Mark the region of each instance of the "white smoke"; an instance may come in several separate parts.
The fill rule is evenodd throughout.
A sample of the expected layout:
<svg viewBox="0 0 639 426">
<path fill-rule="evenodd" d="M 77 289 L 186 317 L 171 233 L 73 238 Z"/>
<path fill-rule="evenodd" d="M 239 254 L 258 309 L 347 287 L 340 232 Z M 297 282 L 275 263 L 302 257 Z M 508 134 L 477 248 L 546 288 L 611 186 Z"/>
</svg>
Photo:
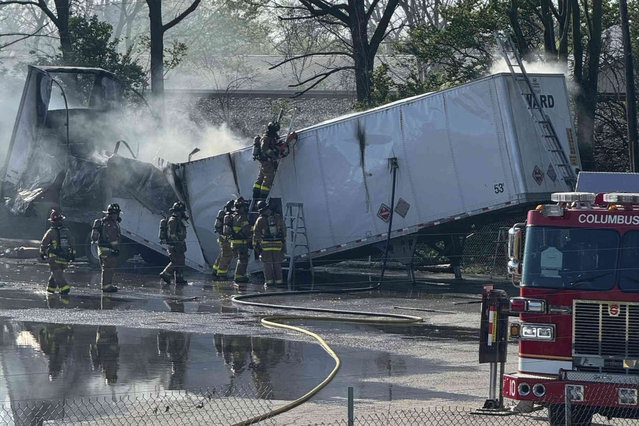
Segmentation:
<svg viewBox="0 0 639 426">
<path fill-rule="evenodd" d="M 571 96 L 575 95 L 579 89 L 577 85 L 574 82 L 567 64 L 557 61 L 548 61 L 543 59 L 543 52 L 534 52 L 530 56 L 538 59 L 533 61 L 526 60 L 522 60 L 526 72 L 532 74 L 564 74 L 568 91 Z M 492 74 L 507 72 L 508 74 L 510 71 L 502 53 L 496 50 L 493 54 L 493 58 L 492 65 L 489 72 Z M 514 67 L 515 71 L 519 71 L 517 67 Z"/>
<path fill-rule="evenodd" d="M 16 117 L 20 102 L 26 74 L 18 76 L 6 73 L 0 75 L 0 171 L 3 169 L 5 162 L 7 152 L 10 142 Z"/>
<path fill-rule="evenodd" d="M 108 155 L 113 151 L 117 141 L 124 140 L 130 147 L 136 157 L 140 160 L 156 164 L 159 158 L 172 163 L 186 162 L 190 153 L 196 148 L 200 150 L 192 159 L 199 159 L 239 149 L 251 143 L 233 133 L 225 123 L 213 124 L 203 120 L 195 121 L 191 113 L 196 98 L 177 98 L 169 95 L 162 101 L 155 100 L 150 104 L 151 108 L 141 104 L 108 114 L 102 114 L 95 118 L 81 120 L 77 115 L 71 122 L 70 130 L 72 141 L 78 141 L 90 137 L 98 150 L 95 156 L 97 160 L 104 154 Z M 118 152 L 119 155 L 130 156 L 127 149 L 121 145 Z"/>
<path fill-rule="evenodd" d="M 564 74 L 568 79 L 569 77 L 567 65 L 556 61 L 547 61 L 540 59 L 534 61 L 522 60 L 524 66 L 527 73 L 550 74 Z M 490 72 L 491 74 L 507 72 L 510 72 L 506 61 L 500 52 L 495 52 L 493 55 L 493 60 Z M 542 54 L 533 54 L 530 56 L 542 58 Z M 515 71 L 519 71 L 518 70 L 515 66 Z"/>
</svg>

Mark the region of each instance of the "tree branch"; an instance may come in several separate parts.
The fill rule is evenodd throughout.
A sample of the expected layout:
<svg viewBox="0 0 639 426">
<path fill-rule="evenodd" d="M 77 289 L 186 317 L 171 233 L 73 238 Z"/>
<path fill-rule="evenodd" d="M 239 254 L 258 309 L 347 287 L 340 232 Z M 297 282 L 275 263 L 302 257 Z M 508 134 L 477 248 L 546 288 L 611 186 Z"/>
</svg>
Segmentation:
<svg viewBox="0 0 639 426">
<path fill-rule="evenodd" d="M 341 66 L 343 67 L 334 68 L 328 71 L 321 73 L 315 75 L 303 81 L 293 84 L 291 84 L 287 87 L 298 87 L 316 79 L 321 78 L 322 81 L 327 77 L 337 72 L 349 69 L 354 69 L 354 66 Z M 310 86 L 313 87 L 317 85 L 317 82 Z"/>
<path fill-rule="evenodd" d="M 374 56 L 378 49 L 379 45 L 385 36 L 386 30 L 397 7 L 399 0 L 389 0 L 384 11 L 384 13 L 377 26 L 373 35 L 370 40 L 369 46 Z"/>
<path fill-rule="evenodd" d="M 346 52 L 336 51 L 330 52 L 323 52 L 311 53 L 300 55 L 295 56 L 287 59 L 269 67 L 268 70 L 272 70 L 291 61 L 304 58 L 313 56 L 326 55 L 343 55 L 347 56 L 352 57 L 352 55 Z"/>
<path fill-rule="evenodd" d="M 43 25 L 34 32 L 30 34 L 26 33 L 10 33 L 0 34 L 0 37 L 5 36 L 22 36 L 21 38 L 17 39 L 5 44 L 1 45 L 0 44 L 0 49 L 3 49 L 19 42 L 33 36 L 40 37 L 48 37 L 48 35 L 38 35 L 36 34 L 42 30 L 42 29 L 46 27 L 46 23 L 45 25 Z"/>
<path fill-rule="evenodd" d="M 289 85 L 289 87 L 298 87 L 303 84 L 314 79 L 319 79 L 316 81 L 306 89 L 296 92 L 294 96 L 291 97 L 296 98 L 307 92 L 318 85 L 327 78 L 331 75 L 342 70 L 351 69 L 355 67 L 339 67 L 341 68 L 336 68 L 330 71 L 316 75 L 312 78 L 308 79 L 304 82 L 296 83 L 298 84 Z"/>
<path fill-rule="evenodd" d="M 366 13 L 366 20 L 369 20 L 376 7 L 379 2 L 379 0 L 373 0 L 369 9 Z"/>
<path fill-rule="evenodd" d="M 37 5 L 47 16 L 53 22 L 56 27 L 59 27 L 59 20 L 58 18 L 48 6 L 45 0 L 38 0 L 38 5 Z"/>
<path fill-rule="evenodd" d="M 350 17 L 342 10 L 348 11 L 349 10 L 347 6 L 343 4 L 333 5 L 327 3 L 321 0 L 299 0 L 301 4 L 305 6 L 309 12 L 313 15 L 317 14 L 321 11 L 332 16 L 348 25 L 350 21 Z"/>
<path fill-rule="evenodd" d="M 201 0 L 194 0 L 192 4 L 183 12 L 175 18 L 166 24 L 162 27 L 164 33 L 170 29 L 178 23 L 195 10 L 198 6 Z M 44 0 L 39 0 L 42 1 Z"/>
<path fill-rule="evenodd" d="M 40 7 L 39 3 L 34 1 L 22 0 L 7 0 L 3 1 L 0 1 L 0 6 L 11 5 L 11 4 L 28 5 L 33 5 L 39 7 Z"/>
</svg>

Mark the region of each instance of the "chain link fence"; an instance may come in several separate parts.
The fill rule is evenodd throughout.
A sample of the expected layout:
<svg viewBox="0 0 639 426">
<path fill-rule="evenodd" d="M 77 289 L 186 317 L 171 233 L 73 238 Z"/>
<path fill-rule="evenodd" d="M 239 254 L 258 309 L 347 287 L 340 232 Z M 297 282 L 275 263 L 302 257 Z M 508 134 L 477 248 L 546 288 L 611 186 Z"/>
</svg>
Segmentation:
<svg viewBox="0 0 639 426">
<path fill-rule="evenodd" d="M 527 404 L 512 405 L 501 410 L 484 410 L 465 407 L 432 407 L 426 399 L 422 407 L 392 410 L 386 409 L 382 412 L 368 405 L 358 411 L 357 400 L 350 408 L 345 404 L 342 417 L 336 417 L 334 410 L 332 415 L 322 408 L 322 404 L 314 404 L 312 409 L 304 408 L 304 415 L 296 415 L 294 423 L 289 420 L 280 423 L 278 416 L 267 418 L 268 414 L 285 402 L 272 402 L 270 389 L 259 392 L 238 387 L 210 388 L 195 392 L 177 391 L 166 391 L 143 394 L 75 399 L 15 401 L 0 406 L 0 423 L 4 425 L 27 426 L 54 425 L 223 425 L 247 424 L 246 420 L 262 416 L 266 418 L 255 423 L 262 425 L 295 424 L 306 426 L 330 426 L 447 425 L 473 426 L 526 425 L 577 426 L 594 425 L 635 425 L 639 423 L 639 408 L 637 402 L 637 387 L 610 385 L 593 387 L 586 384 L 585 388 L 573 385 L 566 392 L 568 396 L 562 403 L 557 401 L 564 396 L 543 399 Z M 321 418 L 322 422 L 310 423 Z"/>
<path fill-rule="evenodd" d="M 628 385 L 616 375 L 616 383 L 577 382 L 564 385 L 560 383 L 554 387 L 555 394 L 537 397 L 532 400 L 519 402 L 508 399 L 505 407 L 498 409 L 489 409 L 462 407 L 434 407 L 429 405 L 428 401 L 423 401 L 423 406 L 410 409 L 386 410 L 382 412 L 366 407 L 358 411 L 357 402 L 344 409 L 345 416 L 336 420 L 312 423 L 304 423 L 304 426 L 383 426 L 394 425 L 437 426 L 441 425 L 466 426 L 548 425 L 553 426 L 626 425 L 639 425 L 639 402 L 637 398 L 638 384 Z M 631 376 L 627 376 L 626 383 L 637 383 Z"/>
<path fill-rule="evenodd" d="M 554 426 L 565 425 L 579 426 L 594 425 L 638 425 L 638 419 L 609 419 L 598 414 L 593 417 L 591 422 L 580 422 L 576 420 L 556 420 L 551 423 L 548 416 L 548 410 L 544 408 L 538 409 L 530 413 L 525 414 L 509 413 L 505 412 L 492 414 L 482 413 L 465 408 L 446 407 L 448 408 L 418 408 L 407 410 L 399 410 L 383 413 L 371 413 L 355 416 L 352 421 L 348 419 L 338 420 L 334 422 L 310 423 L 304 426 L 349 426 L 353 425 L 362 426 L 441 426 L 445 425 L 458 426 L 509 426 L 518 425 L 523 426 L 550 425 Z"/>
<path fill-rule="evenodd" d="M 276 405 L 270 400 L 271 392 L 269 388 L 259 392 L 236 386 L 219 388 L 209 388 L 194 392 L 178 391 L 164 391 L 146 394 L 140 393 L 107 397 L 92 397 L 75 399 L 14 401 L 0 406 L 0 424 L 20 426 L 61 425 L 119 425 L 123 426 L 136 425 L 231 425 L 268 413 L 274 409 Z M 263 420 L 260 424 L 271 425 L 275 424 L 275 418 Z"/>
</svg>

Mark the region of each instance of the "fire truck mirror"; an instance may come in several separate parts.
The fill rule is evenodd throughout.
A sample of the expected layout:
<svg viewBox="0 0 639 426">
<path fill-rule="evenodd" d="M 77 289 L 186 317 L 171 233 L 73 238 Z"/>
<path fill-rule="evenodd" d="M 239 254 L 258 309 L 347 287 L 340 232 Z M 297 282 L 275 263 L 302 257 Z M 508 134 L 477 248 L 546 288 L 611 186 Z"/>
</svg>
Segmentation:
<svg viewBox="0 0 639 426">
<path fill-rule="evenodd" d="M 509 259 L 507 269 L 509 274 L 514 278 L 521 275 L 522 264 L 521 261 L 523 248 L 522 244 L 523 240 L 525 224 L 521 223 L 518 223 L 508 230 L 508 237 L 507 246 Z"/>
<path fill-rule="evenodd" d="M 480 332 L 479 363 L 497 363 L 506 362 L 507 354 L 509 298 L 504 290 L 493 289 L 493 286 L 485 286 L 482 297 Z"/>
</svg>

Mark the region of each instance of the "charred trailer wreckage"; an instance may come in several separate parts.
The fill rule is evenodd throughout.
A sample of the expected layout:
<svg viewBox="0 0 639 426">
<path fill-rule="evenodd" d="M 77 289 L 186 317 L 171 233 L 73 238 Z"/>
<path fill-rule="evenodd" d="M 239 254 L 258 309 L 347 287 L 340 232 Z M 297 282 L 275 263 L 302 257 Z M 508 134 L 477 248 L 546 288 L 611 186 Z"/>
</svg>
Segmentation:
<svg viewBox="0 0 639 426">
<path fill-rule="evenodd" d="M 408 98 L 364 112 L 355 113 L 297 130 L 298 138 L 288 157 L 281 159 L 270 194 L 272 203 L 281 204 L 288 229 L 287 251 L 293 263 L 328 262 L 382 255 L 390 231 L 389 258 L 410 266 L 417 244 L 443 247 L 458 274 L 464 238 L 476 226 L 507 214 L 521 213 L 559 191 L 571 190 L 580 165 L 564 76 L 557 74 L 525 74 L 526 87 L 522 88 L 520 74 L 499 73 L 447 90 Z M 86 241 L 90 223 L 110 201 L 119 203 L 123 211 L 121 226 L 132 253 L 139 252 L 146 260 L 167 252 L 158 242 L 157 228 L 163 213 L 177 199 L 184 202 L 190 215 L 185 265 L 200 271 L 210 271 L 219 249 L 213 227 L 217 212 L 227 201 L 252 192 L 258 168 L 250 147 L 198 160 L 164 166 L 161 170 L 153 165 L 113 154 L 115 143 L 122 138 L 116 126 L 102 126 L 105 116 L 117 113 L 123 101 L 122 87 L 111 73 L 97 69 L 30 67 L 3 175 L 4 207 L 12 218 L 31 220 L 32 239 L 40 236 L 50 207 L 60 207 L 70 220 L 80 241 Z M 303 206 L 304 247 L 294 240 L 301 221 L 292 212 Z M 247 272 L 259 272 L 262 264 L 251 257 Z M 60 96 L 53 96 L 56 86 Z"/>
<path fill-rule="evenodd" d="M 40 238 L 47 225 L 46 219 L 52 208 L 60 209 L 65 215 L 80 256 L 85 255 L 91 263 L 97 263 L 97 249 L 90 244 L 91 221 L 101 216 L 106 205 L 118 201 L 123 211 L 121 227 L 124 239 L 120 258 L 123 262 L 137 253 L 146 261 L 152 263 L 164 262 L 165 249 L 157 242 L 157 223 L 176 199 L 175 192 L 161 170 L 149 163 L 136 160 L 134 152 L 113 124 L 124 111 L 125 95 L 122 84 L 112 73 L 98 68 L 30 66 L 2 174 L 0 193 L 2 199 L 0 235 L 17 238 Z M 194 237 L 188 242 L 193 258 L 201 251 Z M 121 157 L 118 152 L 124 144 L 133 158 Z M 189 265 L 203 271 L 204 263 L 196 260 Z"/>
</svg>

